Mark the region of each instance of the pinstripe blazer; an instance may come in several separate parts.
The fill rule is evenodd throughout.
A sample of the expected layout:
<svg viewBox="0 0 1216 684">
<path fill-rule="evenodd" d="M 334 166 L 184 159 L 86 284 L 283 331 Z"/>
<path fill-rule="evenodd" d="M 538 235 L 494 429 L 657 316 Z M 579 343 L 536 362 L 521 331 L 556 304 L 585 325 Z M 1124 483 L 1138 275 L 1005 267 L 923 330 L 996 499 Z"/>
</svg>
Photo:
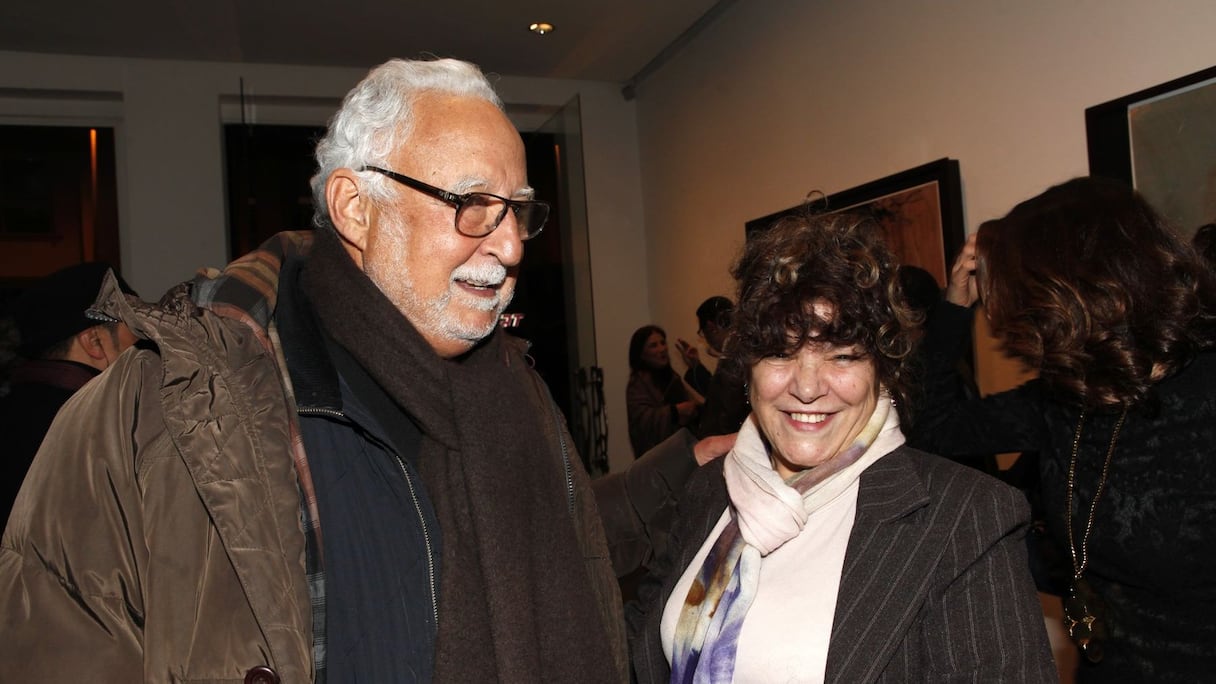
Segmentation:
<svg viewBox="0 0 1216 684">
<path fill-rule="evenodd" d="M 1024 536 L 1030 516 L 1023 494 L 975 470 L 902 446 L 877 461 L 861 475 L 855 520 L 846 551 L 826 665 L 827 683 L 902 682 L 1058 682 L 1026 556 Z M 638 682 L 668 682 L 671 673 L 660 642 L 660 619 L 668 596 L 728 504 L 721 459 L 698 470 L 688 482 L 667 556 L 659 560 L 638 601 L 627 610 L 633 663 Z"/>
</svg>

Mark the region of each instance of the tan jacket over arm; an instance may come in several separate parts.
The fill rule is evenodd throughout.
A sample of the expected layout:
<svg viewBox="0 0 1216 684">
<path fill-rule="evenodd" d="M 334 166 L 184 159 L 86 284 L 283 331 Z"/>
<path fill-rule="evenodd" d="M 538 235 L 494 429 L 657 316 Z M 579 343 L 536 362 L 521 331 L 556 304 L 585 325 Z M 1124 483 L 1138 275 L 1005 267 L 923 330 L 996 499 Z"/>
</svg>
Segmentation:
<svg viewBox="0 0 1216 684">
<path fill-rule="evenodd" d="M 274 366 L 266 357 L 250 353 L 250 341 L 217 326 L 207 332 L 227 338 L 227 359 L 177 353 L 171 368 L 155 352 L 142 350 L 125 353 L 111 369 L 77 393 L 56 419 L 19 495 L 0 548 L 0 681 L 156 681 L 243 681 L 248 668 L 270 664 L 287 683 L 311 680 L 311 616 L 303 566 L 303 536 L 299 530 L 299 499 L 286 436 L 288 419 Z"/>
</svg>

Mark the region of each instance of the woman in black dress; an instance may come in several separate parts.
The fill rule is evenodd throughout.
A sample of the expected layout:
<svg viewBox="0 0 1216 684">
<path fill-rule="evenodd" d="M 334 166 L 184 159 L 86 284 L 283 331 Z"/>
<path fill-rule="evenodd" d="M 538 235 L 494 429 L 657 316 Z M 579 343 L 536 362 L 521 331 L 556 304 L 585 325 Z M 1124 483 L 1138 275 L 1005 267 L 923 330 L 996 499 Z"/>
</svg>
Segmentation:
<svg viewBox="0 0 1216 684">
<path fill-rule="evenodd" d="M 1040 491 L 1048 533 L 1062 553 L 1065 570 L 1065 626 L 1081 652 L 1079 682 L 1210 682 L 1216 675 L 1216 426 L 1216 281 L 1197 253 L 1174 233 L 1140 195 L 1120 183 L 1078 177 L 1017 205 L 1006 217 L 983 224 L 963 250 L 953 269 L 946 302 L 935 313 L 925 343 L 929 372 L 911 443 L 941 453 L 1039 451 Z M 977 297 L 1006 351 L 1040 373 L 1038 378 L 1017 388 L 977 400 L 963 400 L 953 391 L 952 364 Z"/>
</svg>

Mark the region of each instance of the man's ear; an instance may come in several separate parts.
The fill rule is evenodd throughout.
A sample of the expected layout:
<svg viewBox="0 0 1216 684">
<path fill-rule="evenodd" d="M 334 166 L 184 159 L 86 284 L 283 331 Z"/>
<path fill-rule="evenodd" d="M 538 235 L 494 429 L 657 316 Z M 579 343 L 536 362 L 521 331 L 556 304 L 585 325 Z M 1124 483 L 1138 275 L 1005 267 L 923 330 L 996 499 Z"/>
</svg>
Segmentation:
<svg viewBox="0 0 1216 684">
<path fill-rule="evenodd" d="M 371 204 L 366 195 L 362 193 L 358 176 L 352 169 L 341 168 L 332 172 L 326 182 L 325 191 L 329 214 L 334 227 L 347 245 L 360 253 L 366 250 L 370 223 Z"/>
<path fill-rule="evenodd" d="M 101 331 L 99 327 L 95 326 L 82 331 L 76 335 L 76 340 L 80 348 L 88 358 L 94 361 L 106 361 L 105 351 L 99 335 Z"/>
</svg>

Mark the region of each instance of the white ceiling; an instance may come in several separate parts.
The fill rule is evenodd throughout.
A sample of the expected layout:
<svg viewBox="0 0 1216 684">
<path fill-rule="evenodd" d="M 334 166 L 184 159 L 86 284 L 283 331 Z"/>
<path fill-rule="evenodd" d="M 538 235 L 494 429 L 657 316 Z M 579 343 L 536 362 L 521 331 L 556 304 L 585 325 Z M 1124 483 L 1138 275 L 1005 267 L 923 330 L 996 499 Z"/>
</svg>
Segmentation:
<svg viewBox="0 0 1216 684">
<path fill-rule="evenodd" d="M 716 0 L 517 0 L 506 4 L 478 0 L 300 0 L 269 2 L 262 0 L 118 0 L 103 3 L 95 0 L 0 1 L 0 50 L 122 57 L 368 67 L 392 57 L 414 57 L 424 54 L 459 57 L 479 64 L 486 71 L 503 75 L 569 78 L 625 83 L 702 18 L 713 18 L 716 6 L 730 3 Z M 526 29 L 533 21 L 546 21 L 557 26 L 553 33 L 539 37 Z"/>
</svg>

